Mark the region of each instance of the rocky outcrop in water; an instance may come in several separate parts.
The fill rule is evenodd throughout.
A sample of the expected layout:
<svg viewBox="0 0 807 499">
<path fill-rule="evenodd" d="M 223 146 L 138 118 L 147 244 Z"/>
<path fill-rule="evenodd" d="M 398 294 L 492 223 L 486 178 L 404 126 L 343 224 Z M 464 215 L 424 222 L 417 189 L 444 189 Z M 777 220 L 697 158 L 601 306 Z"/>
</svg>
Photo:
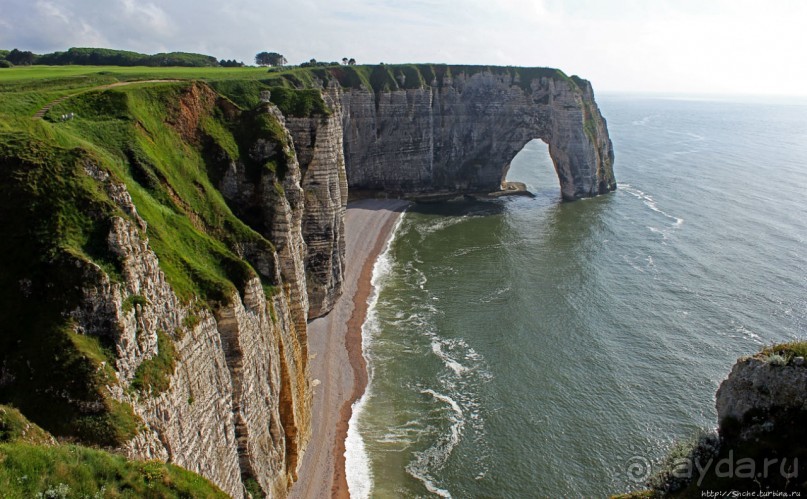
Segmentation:
<svg viewBox="0 0 807 499">
<path fill-rule="evenodd" d="M 799 342 L 768 347 L 755 356 L 739 359 L 716 393 L 717 431 L 703 433 L 698 439 L 676 444 L 668 457 L 657 466 L 656 472 L 646 484 L 654 490 L 619 496 L 624 498 L 645 497 L 701 497 L 708 491 L 713 494 L 722 492 L 730 495 L 791 494 L 796 496 L 807 491 L 807 448 L 804 443 L 807 438 L 807 365 L 803 356 L 807 349 L 807 343 Z"/>
<path fill-rule="evenodd" d="M 716 407 L 722 435 L 728 438 L 745 441 L 757 439 L 762 435 L 780 431 L 788 431 L 795 417 L 807 422 L 807 366 L 803 357 L 796 357 L 789 360 L 785 357 L 777 357 L 772 361 L 761 356 L 740 359 L 735 365 L 727 379 L 721 383 L 716 396 Z"/>
<path fill-rule="evenodd" d="M 727 379 L 722 382 L 717 392 L 716 401 L 721 449 L 718 457 L 733 465 L 733 473 L 726 473 L 726 467 L 717 465 L 704 481 L 706 489 L 792 492 L 807 493 L 807 417 L 807 366 L 804 359 L 805 343 L 799 342 L 768 347 L 756 356 L 740 359 L 733 368 Z"/>
</svg>

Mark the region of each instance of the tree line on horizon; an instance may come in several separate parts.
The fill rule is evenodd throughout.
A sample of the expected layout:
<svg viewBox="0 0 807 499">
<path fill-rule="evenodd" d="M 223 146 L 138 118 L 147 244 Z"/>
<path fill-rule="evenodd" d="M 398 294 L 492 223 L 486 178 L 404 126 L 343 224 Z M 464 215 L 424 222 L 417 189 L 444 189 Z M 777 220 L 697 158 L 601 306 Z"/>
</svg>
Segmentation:
<svg viewBox="0 0 807 499">
<path fill-rule="evenodd" d="M 276 52 L 267 52 L 259 52 L 255 57 L 255 63 L 261 66 L 280 67 L 287 65 L 287 59 L 281 54 Z M 337 61 L 329 62 L 320 62 L 313 58 L 308 61 L 304 62 L 298 66 L 303 67 L 332 66 L 341 64 Z M 356 59 L 344 57 L 341 63 L 343 65 L 356 65 Z"/>
<path fill-rule="evenodd" d="M 169 66 L 194 67 L 242 67 L 245 63 L 234 60 L 218 60 L 212 56 L 201 54 L 182 52 L 159 53 L 151 55 L 122 50 L 99 48 L 78 48 L 74 47 L 67 50 L 44 54 L 37 54 L 30 51 L 24 51 L 16 48 L 12 50 L 0 50 L 0 67 L 36 65 L 85 65 L 144 66 L 154 67 Z"/>
<path fill-rule="evenodd" d="M 48 65 L 135 66 L 164 67 L 172 66 L 187 67 L 244 67 L 246 63 L 233 59 L 227 60 L 223 59 L 219 60 L 212 56 L 202 54 L 182 52 L 159 53 L 151 55 L 123 50 L 100 48 L 80 48 L 74 47 L 64 51 L 40 54 L 15 48 L 11 50 L 0 50 L 0 68 L 7 68 L 15 66 Z M 281 53 L 264 51 L 255 55 L 256 65 L 277 68 L 285 66 L 288 62 Z M 315 67 L 340 65 L 339 61 L 321 62 L 313 58 L 308 61 L 301 63 L 299 67 Z M 341 61 L 341 65 L 356 65 L 356 59 L 345 57 Z"/>
</svg>

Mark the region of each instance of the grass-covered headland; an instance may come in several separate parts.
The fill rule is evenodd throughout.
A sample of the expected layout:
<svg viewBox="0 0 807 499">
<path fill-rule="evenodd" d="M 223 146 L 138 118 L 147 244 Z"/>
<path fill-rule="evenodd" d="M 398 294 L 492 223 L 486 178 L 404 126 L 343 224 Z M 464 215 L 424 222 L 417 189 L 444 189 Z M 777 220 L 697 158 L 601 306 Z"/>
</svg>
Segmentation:
<svg viewBox="0 0 807 499">
<path fill-rule="evenodd" d="M 113 449 L 135 436 L 143 425 L 130 406 L 112 397 L 107 387 L 119 383 L 112 368 L 116 357 L 113 337 L 80 334 L 67 313 L 80 305 L 88 265 L 95 264 L 114 282 L 122 280 L 122 263 L 106 244 L 112 217 L 133 218 L 111 199 L 103 184 L 87 173 L 89 164 L 108 175 L 113 182 L 124 184 L 147 227 L 146 234 L 170 285 L 182 300 L 197 307 L 216 308 L 257 273 L 241 247 L 272 254 L 274 245 L 232 211 L 214 185 L 224 166 L 239 159 L 255 171 L 282 175 L 286 157 L 279 153 L 271 165 L 251 165 L 247 149 L 259 138 L 277 143 L 283 141 L 282 129 L 270 114 L 259 112 L 257 71 L 218 68 L 219 82 L 200 82 L 211 69 L 171 68 L 30 67 L 6 68 L 0 79 L 0 284 L 0 403 L 9 404 L 62 441 Z M 217 493 L 191 493 L 198 478 L 159 463 L 127 464 L 123 458 L 76 446 L 37 447 L 30 443 L 0 446 L 0 487 L 3 497 L 24 497 L 68 491 L 73 495 L 91 497 L 106 483 L 106 496 L 141 497 L 208 497 Z M 142 363 L 126 392 L 142 398 L 163 392 L 175 367 L 174 344 L 184 331 L 159 332 L 158 355 Z M 322 108 L 321 100 L 305 94 L 302 105 L 291 90 L 284 97 L 297 110 L 312 113 Z M 178 81 L 106 87 L 112 83 L 146 79 L 169 79 Z M 142 297 L 132 296 L 123 304 L 125 313 L 144 304 Z M 32 119 L 37 110 L 58 101 L 42 118 Z M 231 93 L 238 104 L 214 89 L 215 83 Z M 261 276 L 268 291 L 278 284 L 269 276 Z M 112 494 L 117 479 L 128 493 Z M 64 122 L 62 115 L 72 114 L 73 118 Z"/>
</svg>

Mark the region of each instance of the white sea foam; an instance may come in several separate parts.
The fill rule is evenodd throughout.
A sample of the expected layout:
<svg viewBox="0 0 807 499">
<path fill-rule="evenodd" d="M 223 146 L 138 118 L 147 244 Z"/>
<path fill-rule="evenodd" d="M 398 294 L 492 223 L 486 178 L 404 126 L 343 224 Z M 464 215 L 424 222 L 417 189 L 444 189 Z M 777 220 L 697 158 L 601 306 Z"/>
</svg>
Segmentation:
<svg viewBox="0 0 807 499">
<path fill-rule="evenodd" d="M 431 442 L 431 446 L 424 450 L 413 454 L 414 459 L 407 464 L 406 469 L 409 474 L 417 479 L 433 494 L 443 497 L 451 497 L 450 492 L 438 486 L 438 474 L 446 465 L 453 451 L 464 437 L 465 433 L 469 435 L 480 449 L 485 449 L 484 436 L 484 419 L 481 412 L 478 388 L 481 383 L 490 380 L 492 376 L 485 367 L 483 357 L 466 343 L 463 338 L 443 338 L 431 329 L 424 334 L 429 338 L 432 352 L 440 359 L 447 369 L 435 378 L 440 388 L 429 388 L 421 386 L 410 386 L 412 390 L 429 395 L 438 403 L 432 415 L 419 423 L 426 424 L 431 417 L 449 425 L 447 430 L 438 430 L 442 425 L 427 424 L 423 432 Z M 482 450 L 476 460 L 481 475 L 487 474 L 487 452 Z"/>
<path fill-rule="evenodd" d="M 506 246 L 502 244 L 491 244 L 483 246 L 471 246 L 460 248 L 452 252 L 451 255 L 453 257 L 458 257 L 482 251 L 483 252 L 489 252 L 500 248 L 504 248 Z"/>
<path fill-rule="evenodd" d="M 742 338 L 748 339 L 757 344 L 761 345 L 764 343 L 761 337 L 756 333 L 752 331 L 742 324 L 738 324 L 734 321 L 732 321 L 733 331 L 740 334 Z"/>
<path fill-rule="evenodd" d="M 405 264 L 404 269 L 404 273 L 407 277 L 407 282 L 410 282 L 409 279 L 415 279 L 415 285 L 421 290 L 425 289 L 425 285 L 428 281 L 428 279 L 423 271 L 416 267 L 414 262 L 410 261 Z"/>
<path fill-rule="evenodd" d="M 404 424 L 396 427 L 386 428 L 386 432 L 379 438 L 374 439 L 379 443 L 396 444 L 402 444 L 403 449 L 413 444 L 426 430 L 422 426 L 422 422 L 418 420 L 411 420 Z"/>
<path fill-rule="evenodd" d="M 352 406 L 353 414 L 350 420 L 347 434 L 345 456 L 346 476 L 348 484 L 348 488 L 351 498 L 369 498 L 371 493 L 373 484 L 369 460 L 363 439 L 357 427 L 357 420 L 363 409 L 366 402 L 366 393 Z"/>
<path fill-rule="evenodd" d="M 458 362 L 449 355 L 442 350 L 443 343 L 439 340 L 433 340 L 431 344 L 432 350 L 444 363 L 448 367 L 457 375 L 461 375 L 469 369 Z"/>
<path fill-rule="evenodd" d="M 345 446 L 345 459 L 346 477 L 351 498 L 369 498 L 373 488 L 372 472 L 364 440 L 360 430 L 359 421 L 371 391 L 373 375 L 372 366 L 368 357 L 368 353 L 373 337 L 377 334 L 378 326 L 377 306 L 379 293 L 384 281 L 390 274 L 393 268 L 393 261 L 390 253 L 390 249 L 403 220 L 405 215 L 401 215 L 398 220 L 384 249 L 374 264 L 371 282 L 373 290 L 368 300 L 367 318 L 362 326 L 362 350 L 367 364 L 369 381 L 364 393 L 352 406 L 352 414 L 349 423 Z"/>
<path fill-rule="evenodd" d="M 422 236 L 433 233 L 463 222 L 468 219 L 471 215 L 464 215 L 460 216 L 447 216 L 435 218 L 431 223 L 425 224 L 419 224 L 416 229 Z"/>
<path fill-rule="evenodd" d="M 618 184 L 619 188 L 637 198 L 643 201 L 644 204 L 653 211 L 660 214 L 669 219 L 674 221 L 673 227 L 679 227 L 684 224 L 684 219 L 670 214 L 659 208 L 657 202 L 649 195 L 639 189 L 634 187 L 629 184 Z M 647 227 L 653 231 L 660 231 L 652 227 Z"/>
<path fill-rule="evenodd" d="M 500 298 L 503 295 L 511 290 L 511 286 L 507 286 L 503 287 L 496 290 L 484 297 L 479 300 L 480 303 L 489 303 Z"/>
<path fill-rule="evenodd" d="M 627 263 L 635 270 L 639 272 L 644 273 L 646 272 L 644 268 L 636 263 L 637 257 L 630 257 L 627 255 L 622 255 L 623 260 Z"/>
<path fill-rule="evenodd" d="M 428 445 L 427 449 L 412 454 L 412 459 L 406 466 L 406 471 L 422 483 L 431 494 L 443 497 L 451 497 L 450 492 L 440 486 L 441 479 L 440 471 L 445 467 L 452 452 L 463 438 L 471 438 L 476 446 L 484 449 L 484 419 L 481 413 L 478 385 L 492 377 L 485 367 L 483 358 L 461 338 L 445 338 L 441 336 L 435 319 L 444 313 L 439 308 L 438 297 L 432 293 L 425 275 L 417 261 L 393 262 L 387 248 L 374 266 L 373 288 L 367 319 L 363 327 L 363 349 L 368 362 L 370 381 L 365 395 L 355 404 L 349 428 L 346 452 L 348 484 L 351 497 L 372 497 L 374 487 L 368 451 L 378 444 L 399 452 L 408 453 L 410 447 L 421 449 L 424 442 Z M 378 354 L 384 349 L 380 334 L 382 323 L 385 330 L 389 326 L 414 333 L 413 338 L 427 339 L 425 345 L 419 341 L 403 340 L 397 347 L 421 354 L 423 346 L 432 352 L 444 367 L 435 379 L 437 386 L 405 385 L 414 392 L 431 395 L 433 409 L 422 416 L 418 413 L 406 417 L 407 424 L 381 428 L 373 428 L 362 422 L 361 414 L 376 402 L 370 400 L 373 394 L 374 364 L 385 360 Z M 378 292 L 383 289 L 388 275 L 395 275 L 396 285 L 405 284 L 416 304 L 408 303 L 408 298 L 396 304 L 394 299 L 389 303 L 391 310 L 378 310 Z M 479 453 L 477 473 L 484 475 L 487 471 L 488 453 L 483 450 Z M 492 300 L 508 292 L 509 288 L 501 288 L 488 298 Z M 432 224 L 435 231 L 444 228 L 446 224 Z M 395 237 L 402 237 L 405 230 L 395 232 Z M 385 312 L 392 312 L 392 317 L 386 317 Z M 404 310 L 395 305 L 407 305 Z"/>
<path fill-rule="evenodd" d="M 453 398 L 430 389 L 424 389 L 421 393 L 430 395 L 435 399 L 448 405 L 451 411 L 448 417 L 451 424 L 448 434 L 441 437 L 436 444 L 422 452 L 415 453 L 416 459 L 406 466 L 406 471 L 412 476 L 422 482 L 425 487 L 432 493 L 441 497 L 448 498 L 452 497 L 449 491 L 441 488 L 436 484 L 429 471 L 441 468 L 445 463 L 460 440 L 465 423 L 465 419 L 462 408 Z"/>
</svg>

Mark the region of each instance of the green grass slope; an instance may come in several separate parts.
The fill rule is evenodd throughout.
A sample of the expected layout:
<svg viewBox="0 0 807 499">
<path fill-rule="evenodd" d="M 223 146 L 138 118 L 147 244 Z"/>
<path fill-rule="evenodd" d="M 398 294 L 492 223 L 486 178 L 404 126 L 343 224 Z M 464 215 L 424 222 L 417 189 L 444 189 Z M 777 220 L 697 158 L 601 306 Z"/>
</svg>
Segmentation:
<svg viewBox="0 0 807 499">
<path fill-rule="evenodd" d="M 66 312 L 79 305 L 81 284 L 87 281 L 85 262 L 97 263 L 113 281 L 120 279 L 121 262 L 108 250 L 106 241 L 111 217 L 132 218 L 108 197 L 104 187 L 85 172 L 87 164 L 95 165 L 127 188 L 141 217 L 149 224 L 146 233 L 169 283 L 184 302 L 215 308 L 257 274 L 241 248 L 264 254 L 274 252 L 273 244 L 234 214 L 214 185 L 229 162 L 243 159 L 251 169 L 282 175 L 287 159 L 282 153 L 271 164 L 251 165 L 248 155 L 250 145 L 259 138 L 282 143 L 282 127 L 267 113 L 244 111 L 203 84 L 178 82 L 134 85 L 103 90 L 85 90 L 55 106 L 42 120 L 30 120 L 30 107 L 19 112 L 19 103 L 0 102 L 0 232 L 0 255 L 0 364 L 10 375 L 0 385 L 0 402 L 12 403 L 33 420 L 55 434 L 98 445 L 116 446 L 134 436 L 140 424 L 129 407 L 110 398 L 105 386 L 114 382 L 114 345 L 111 338 L 76 335 Z M 165 378 L 154 366 L 147 366 L 135 388 L 141 391 L 165 388 Z M 76 82 L 68 77 L 64 87 L 46 82 L 25 83 L 19 92 L 24 102 L 30 88 L 48 87 L 55 92 L 76 91 Z M 69 111 L 79 117 L 63 123 L 58 117 Z M 262 276 L 267 290 L 276 285 L 271 276 Z M 172 359 L 160 359 L 160 368 L 173 368 Z"/>
<path fill-rule="evenodd" d="M 103 66 L 22 66 L 0 70 L 0 114 L 33 115 L 39 108 L 56 99 L 97 86 L 111 83 L 161 79 L 171 79 L 204 81 L 244 108 L 257 105 L 260 90 L 283 88 L 302 89 L 321 88 L 327 81 L 336 80 L 343 88 L 364 88 L 376 91 L 421 88 L 432 85 L 441 86 L 447 78 L 463 75 L 470 76 L 482 72 L 490 72 L 507 75 L 521 88 L 528 88 L 533 80 L 544 77 L 567 81 L 582 88 L 587 82 L 576 76 L 570 77 L 558 69 L 535 67 L 450 65 L 440 64 L 382 64 L 374 65 L 273 68 L 268 71 L 259 67 L 141 67 Z M 315 107 L 320 105 L 319 99 L 315 97 Z"/>
<path fill-rule="evenodd" d="M 0 405 L 0 495 L 8 499 L 40 497 L 53 498 L 82 497 L 95 498 L 224 498 L 229 497 L 206 479 L 178 467 L 158 461 L 137 462 L 129 461 L 120 456 L 103 451 L 74 445 L 57 445 L 52 437 L 42 429 L 29 421 L 15 408 Z"/>
</svg>

